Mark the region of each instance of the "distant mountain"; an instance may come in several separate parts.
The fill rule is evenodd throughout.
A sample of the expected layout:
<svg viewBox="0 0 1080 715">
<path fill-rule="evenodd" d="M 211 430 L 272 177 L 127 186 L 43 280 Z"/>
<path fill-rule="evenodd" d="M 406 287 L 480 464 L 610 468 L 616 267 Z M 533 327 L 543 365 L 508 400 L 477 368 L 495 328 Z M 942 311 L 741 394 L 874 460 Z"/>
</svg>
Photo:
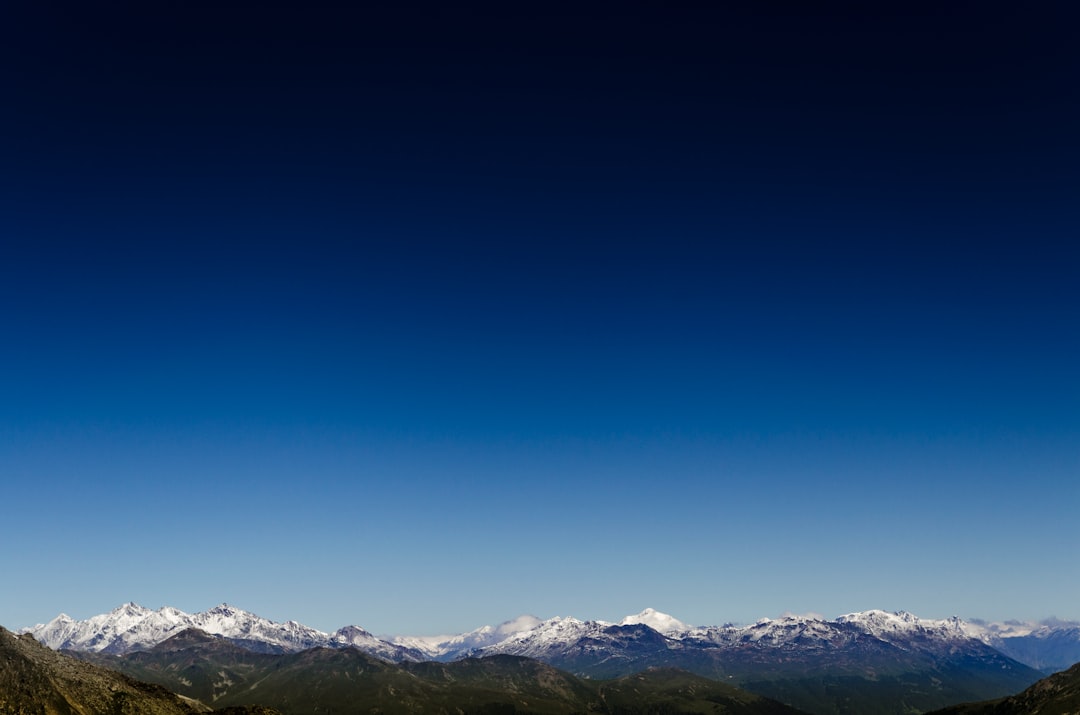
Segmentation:
<svg viewBox="0 0 1080 715">
<path fill-rule="evenodd" d="M 386 661 L 421 660 L 428 658 L 425 652 L 379 639 L 358 626 L 345 626 L 331 635 L 292 621 L 277 623 L 224 603 L 205 612 L 190 614 L 168 606 L 155 611 L 130 602 L 109 612 L 79 622 L 62 613 L 48 623 L 24 630 L 52 649 L 113 654 L 122 654 L 150 648 L 176 634 L 190 628 L 221 636 L 252 651 L 270 653 L 292 653 L 316 647 L 342 648 L 353 647 Z"/>
<path fill-rule="evenodd" d="M 656 672 L 612 682 L 587 681 L 534 660 L 508 656 L 453 661 L 391 664 L 350 648 L 337 649 L 317 648 L 290 654 L 253 653 L 223 638 L 191 629 L 150 649 L 117 656 L 100 653 L 81 653 L 81 657 L 160 684 L 186 696 L 218 707 L 259 704 L 271 706 L 288 715 L 307 713 L 411 713 L 422 712 L 600 714 L 723 712 L 732 715 L 796 715 L 799 711 L 728 685 L 686 673 Z"/>
<path fill-rule="evenodd" d="M 453 660 L 481 648 L 499 643 L 518 634 L 530 631 L 543 623 L 540 619 L 530 615 L 524 615 L 496 626 L 485 626 L 464 634 L 449 636 L 417 637 L 413 636 L 400 636 L 391 638 L 389 642 L 407 649 L 424 653 L 429 659 L 443 661 Z"/>
<path fill-rule="evenodd" d="M 1063 670 L 1080 661 L 1080 623 L 1053 619 L 1040 622 L 1028 622 L 1012 621 L 1001 623 L 989 623 L 982 621 L 970 621 L 966 627 L 974 636 L 1018 661 L 1049 674 Z"/>
<path fill-rule="evenodd" d="M 1060 672 L 1043 679 L 1019 694 L 989 702 L 964 704 L 937 711 L 931 715 L 1075 715 L 1080 712 L 1080 662 L 1064 672 Z"/>
<path fill-rule="evenodd" d="M 651 608 L 613 623 L 563 617 L 541 620 L 530 615 L 456 636 L 379 638 L 357 626 L 347 626 L 330 635 L 292 621 L 280 624 L 224 604 L 193 616 L 168 607 L 154 611 L 129 603 L 111 612 L 79 622 L 63 615 L 27 630 L 50 647 L 106 655 L 120 655 L 146 651 L 191 627 L 218 637 L 219 646 L 241 647 L 250 654 L 295 654 L 316 648 L 356 650 L 386 663 L 449 662 L 464 658 L 509 655 L 538 660 L 581 677 L 606 679 L 622 677 L 652 668 L 676 668 L 741 687 L 822 715 L 857 707 L 863 712 L 900 713 L 938 708 L 954 703 L 1000 697 L 1023 690 L 1044 675 L 1010 656 L 1047 668 L 1065 660 L 1080 643 L 1080 633 L 1061 623 L 1026 626 L 967 622 L 957 618 L 929 620 L 904 612 L 864 611 L 829 620 L 820 617 L 790 616 L 744 625 L 693 627 Z"/>
<path fill-rule="evenodd" d="M 673 635 L 691 630 L 689 626 L 669 615 L 658 611 L 652 608 L 646 608 L 640 613 L 626 617 L 618 624 L 623 626 L 640 624 L 645 625 L 662 634 Z"/>
<path fill-rule="evenodd" d="M 178 696 L 160 686 L 139 682 L 127 676 L 55 652 L 41 645 L 29 635 L 17 636 L 0 626 L 0 715 L 28 715 L 38 713 L 49 715 L 71 714 L 84 715 L 192 715 L 211 711 L 206 706 Z M 272 710 L 245 707 L 228 715 L 272 715 Z"/>
<path fill-rule="evenodd" d="M 669 639 L 692 641 L 738 642 L 745 637 L 770 637 L 760 624 L 777 624 L 786 619 L 765 619 L 749 626 L 692 627 L 669 615 L 650 608 L 622 619 L 618 624 L 601 621 L 581 621 L 571 618 L 542 620 L 530 615 L 457 635 L 377 637 L 355 624 L 327 634 L 294 621 L 277 623 L 226 604 L 193 615 L 167 606 L 155 611 L 129 602 L 109 612 L 79 622 L 62 613 L 51 621 L 19 631 L 32 633 L 38 640 L 55 649 L 121 654 L 146 649 L 190 627 L 225 637 L 251 650 L 272 653 L 296 652 L 313 647 L 355 647 L 378 658 L 393 662 L 430 660 L 449 661 L 498 646 L 494 652 L 521 652 L 515 643 L 526 638 L 535 644 L 537 628 L 550 634 L 552 622 L 564 622 L 562 628 L 572 631 L 584 622 L 594 627 L 645 625 Z M 902 612 L 867 611 L 839 617 L 835 623 L 848 623 L 889 641 L 888 631 L 902 632 L 921 631 L 930 638 L 972 637 L 1020 662 L 1046 674 L 1063 669 L 1080 660 L 1080 623 L 1052 619 L 1041 623 L 965 621 L 959 619 L 927 620 Z"/>
<path fill-rule="evenodd" d="M 922 620 L 910 614 L 870 611 L 841 617 L 833 621 L 808 617 L 765 619 L 749 626 L 694 628 L 665 635 L 643 624 L 618 625 L 567 618 L 549 619 L 532 630 L 476 651 L 475 655 L 511 654 L 537 659 L 576 674 L 596 678 L 613 678 L 655 667 L 674 667 L 745 688 L 811 712 L 827 714 L 844 712 L 903 713 L 922 711 L 962 701 L 997 697 L 1020 690 L 1039 679 L 1039 673 L 1009 658 L 966 633 L 963 621 L 952 619 L 937 621 Z"/>
</svg>

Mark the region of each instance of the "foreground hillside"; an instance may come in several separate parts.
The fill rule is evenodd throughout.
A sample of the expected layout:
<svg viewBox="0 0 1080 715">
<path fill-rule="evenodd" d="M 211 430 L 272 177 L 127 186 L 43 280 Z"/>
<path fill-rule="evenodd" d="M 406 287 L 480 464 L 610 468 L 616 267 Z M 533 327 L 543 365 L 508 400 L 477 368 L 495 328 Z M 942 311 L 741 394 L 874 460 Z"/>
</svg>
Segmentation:
<svg viewBox="0 0 1080 715">
<path fill-rule="evenodd" d="M 1020 693 L 1016 695 L 993 701 L 960 705 L 939 711 L 933 715 L 1073 715 L 1080 713 L 1080 662 L 1069 669 L 1046 678 Z"/>
<path fill-rule="evenodd" d="M 613 715 L 643 713 L 725 713 L 729 715 L 797 715 L 798 710 L 719 682 L 684 672 L 657 670 L 603 682 L 582 679 L 535 660 L 509 655 L 442 663 L 434 662 L 391 664 L 354 649 L 315 648 L 292 654 L 254 653 L 223 639 L 190 629 L 149 650 L 120 657 L 101 654 L 80 655 L 215 707 L 258 704 L 274 707 L 286 715 L 315 712 L 327 715 L 361 713 L 540 713 L 561 714 L 590 712 Z"/>
<path fill-rule="evenodd" d="M 208 707 L 180 697 L 159 686 L 140 682 L 119 673 L 57 653 L 41 645 L 29 635 L 17 636 L 0 626 L 0 715 L 191 715 L 211 711 Z M 246 708 L 235 714 L 257 712 Z"/>
</svg>

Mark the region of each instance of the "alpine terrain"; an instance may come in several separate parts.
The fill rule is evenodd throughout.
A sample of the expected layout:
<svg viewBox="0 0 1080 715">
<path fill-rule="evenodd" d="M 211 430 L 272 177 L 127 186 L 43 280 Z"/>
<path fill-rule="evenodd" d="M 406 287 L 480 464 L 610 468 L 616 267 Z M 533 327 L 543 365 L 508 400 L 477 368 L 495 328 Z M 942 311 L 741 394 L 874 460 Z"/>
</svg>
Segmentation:
<svg viewBox="0 0 1080 715">
<path fill-rule="evenodd" d="M 533 713 L 557 715 L 586 712 L 613 715 L 653 712 L 674 713 L 722 712 L 731 715 L 800 715 L 798 710 L 725 684 L 683 672 L 651 671 L 611 681 L 587 681 L 534 660 L 509 656 L 454 661 L 392 664 L 350 648 L 317 647 L 294 653 L 256 653 L 223 638 L 190 628 L 145 651 L 136 651 L 123 656 L 86 652 L 79 655 L 93 664 L 50 651 L 26 635 L 10 638 L 57 666 L 33 679 L 6 658 L 0 658 L 0 713 L 6 715 L 47 714 L 113 715 L 209 712 L 211 704 L 221 715 L 320 714 L 493 713 Z M 58 696 L 50 689 L 59 670 L 70 674 Z M 35 687 L 23 687 L 28 679 Z M 135 677 L 158 685 L 139 682 Z"/>
<path fill-rule="evenodd" d="M 604 680 L 623 678 L 652 669 L 677 670 L 716 682 L 730 684 L 813 713 L 869 712 L 892 713 L 921 712 L 958 703 L 1004 697 L 1018 692 L 1036 682 L 1044 674 L 1002 652 L 1007 645 L 1015 652 L 1040 653 L 1038 663 L 1054 661 L 1037 644 L 1069 642 L 1069 629 L 1045 626 L 1035 641 L 1031 629 L 951 619 L 928 620 L 903 612 L 865 611 L 828 620 L 810 616 L 789 616 L 743 625 L 694 627 L 650 608 L 614 623 L 561 617 L 542 620 L 529 615 L 455 636 L 378 638 L 359 626 L 346 626 L 328 634 L 292 621 L 277 623 L 225 604 L 193 615 L 166 606 L 156 611 L 130 603 L 80 622 L 63 615 L 25 630 L 50 647 L 71 652 L 209 703 L 229 704 L 266 667 L 290 673 L 294 663 L 351 663 L 354 668 L 360 655 L 365 658 L 364 672 L 398 675 L 431 661 L 452 665 L 467 659 L 511 656 L 544 663 L 581 679 Z M 186 660 L 196 655 L 222 668 L 208 669 Z"/>
</svg>

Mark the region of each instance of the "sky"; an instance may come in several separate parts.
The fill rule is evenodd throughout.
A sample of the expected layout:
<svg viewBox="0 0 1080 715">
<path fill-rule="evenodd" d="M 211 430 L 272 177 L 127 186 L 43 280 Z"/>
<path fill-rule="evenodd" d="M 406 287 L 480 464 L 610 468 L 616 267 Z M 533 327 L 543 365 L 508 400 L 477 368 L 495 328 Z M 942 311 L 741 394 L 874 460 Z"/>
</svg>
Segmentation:
<svg viewBox="0 0 1080 715">
<path fill-rule="evenodd" d="M 195 612 L 222 603 L 329 631 L 353 623 L 379 634 L 452 634 L 525 614 L 615 620 L 650 606 L 700 626 L 813 611 L 830 617 L 871 607 L 937 617 L 1079 619 L 1080 395 L 1080 116 L 1077 18 L 1068 3 L 881 3 L 443 4 L 228 3 L 8 3 L 0 11 L 0 132 L 0 624 L 22 628 L 64 613 L 83 619 L 128 601 Z"/>
</svg>

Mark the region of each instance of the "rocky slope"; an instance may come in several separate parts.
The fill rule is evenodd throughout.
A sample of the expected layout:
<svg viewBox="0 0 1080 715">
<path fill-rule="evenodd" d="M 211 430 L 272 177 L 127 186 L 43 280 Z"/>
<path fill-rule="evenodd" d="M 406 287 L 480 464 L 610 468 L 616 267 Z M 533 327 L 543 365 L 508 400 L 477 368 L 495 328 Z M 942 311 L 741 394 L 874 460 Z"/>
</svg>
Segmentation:
<svg viewBox="0 0 1080 715">
<path fill-rule="evenodd" d="M 17 636 L 0 626 L 0 715 L 136 715 L 193 715 L 211 709 L 179 697 L 162 687 L 139 682 L 121 674 L 57 653 L 41 645 L 30 635 Z"/>
</svg>

